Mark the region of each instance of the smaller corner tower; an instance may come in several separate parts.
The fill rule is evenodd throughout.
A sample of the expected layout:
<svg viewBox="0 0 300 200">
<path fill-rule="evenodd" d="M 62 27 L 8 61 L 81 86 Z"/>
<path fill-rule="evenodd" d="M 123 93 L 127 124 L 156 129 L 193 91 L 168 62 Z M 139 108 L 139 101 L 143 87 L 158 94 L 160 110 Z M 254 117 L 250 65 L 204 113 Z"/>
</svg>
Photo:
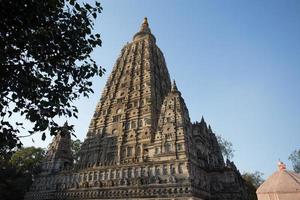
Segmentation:
<svg viewBox="0 0 300 200">
<path fill-rule="evenodd" d="M 61 132 L 58 133 L 53 139 L 48 148 L 48 149 L 45 160 L 43 164 L 43 171 L 46 172 L 50 173 L 57 172 L 70 167 L 73 163 L 73 158 L 71 148 L 71 136 L 69 131 L 67 127 L 67 123 L 66 122 Z"/>
</svg>

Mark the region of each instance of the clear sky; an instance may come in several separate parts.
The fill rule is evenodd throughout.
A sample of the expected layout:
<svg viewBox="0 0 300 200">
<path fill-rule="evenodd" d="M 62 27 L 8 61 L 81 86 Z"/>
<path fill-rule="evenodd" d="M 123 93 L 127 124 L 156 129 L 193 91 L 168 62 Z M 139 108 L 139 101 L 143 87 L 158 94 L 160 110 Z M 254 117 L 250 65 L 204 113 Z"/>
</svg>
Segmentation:
<svg viewBox="0 0 300 200">
<path fill-rule="evenodd" d="M 189 110 L 192 121 L 200 120 L 203 115 L 207 123 L 211 124 L 214 132 L 232 142 L 235 150 L 233 160 L 241 172 L 253 172 L 257 170 L 263 172 L 266 178 L 277 169 L 276 164 L 279 158 L 287 164 L 290 170 L 292 165 L 288 160 L 289 153 L 300 147 L 300 1 L 296 0 L 256 0 L 248 1 L 244 0 L 216 1 L 151 0 L 147 1 L 135 0 L 120 1 L 102 0 L 103 12 L 95 22 L 95 32 L 100 32 L 103 42 L 102 47 L 95 50 L 93 54 L 98 63 L 107 69 L 106 75 L 101 78 L 95 78 L 93 87 L 96 92 L 87 99 L 82 99 L 75 103 L 79 108 L 79 120 L 68 120 L 75 125 L 76 134 L 82 141 L 86 134 L 87 128 L 107 78 L 110 73 L 123 45 L 127 42 L 132 40 L 132 36 L 138 31 L 143 18 L 147 16 L 152 32 L 156 37 L 158 45 L 164 54 L 171 78 L 175 79 Z M 35 144 L 28 138 L 23 140 L 25 146 L 32 145 L 46 147 L 51 140 L 49 136 L 45 142 L 40 140 L 40 135 L 34 136 Z"/>
</svg>

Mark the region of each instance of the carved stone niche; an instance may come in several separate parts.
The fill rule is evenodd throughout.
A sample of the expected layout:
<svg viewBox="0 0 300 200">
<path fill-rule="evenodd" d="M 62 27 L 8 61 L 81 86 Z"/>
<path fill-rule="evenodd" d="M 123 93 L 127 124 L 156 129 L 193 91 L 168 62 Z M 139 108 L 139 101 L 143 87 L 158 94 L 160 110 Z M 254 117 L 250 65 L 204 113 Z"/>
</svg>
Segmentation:
<svg viewBox="0 0 300 200">
<path fill-rule="evenodd" d="M 111 180 L 110 180 L 107 182 L 107 186 L 110 187 L 114 186 L 114 182 Z"/>
<path fill-rule="evenodd" d="M 99 182 L 98 181 L 94 181 L 93 183 L 93 187 L 99 187 Z"/>
<path fill-rule="evenodd" d="M 126 185 L 125 180 L 123 179 L 122 180 L 121 178 L 120 183 L 119 185 L 123 186 L 121 185 Z"/>
<path fill-rule="evenodd" d="M 217 182 L 213 182 L 211 185 L 211 189 L 214 191 L 221 191 L 223 189 L 223 185 L 221 183 Z"/>
<path fill-rule="evenodd" d="M 175 176 L 171 175 L 168 180 L 169 183 L 176 183 L 177 181 Z"/>
<path fill-rule="evenodd" d="M 160 184 L 161 182 L 161 181 L 160 177 L 156 176 L 155 177 L 155 182 L 156 184 Z"/>
</svg>

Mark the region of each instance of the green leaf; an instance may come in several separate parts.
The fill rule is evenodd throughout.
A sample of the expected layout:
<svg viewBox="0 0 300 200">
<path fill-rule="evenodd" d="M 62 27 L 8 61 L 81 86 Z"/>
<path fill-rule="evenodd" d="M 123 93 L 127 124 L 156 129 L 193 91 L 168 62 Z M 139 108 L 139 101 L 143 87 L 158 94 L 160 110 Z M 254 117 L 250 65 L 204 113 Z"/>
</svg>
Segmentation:
<svg viewBox="0 0 300 200">
<path fill-rule="evenodd" d="M 90 4 L 87 3 L 84 5 L 86 9 L 90 10 L 92 7 L 91 8 Z"/>
<path fill-rule="evenodd" d="M 77 3 L 76 2 L 75 7 L 77 11 L 81 11 L 81 8 L 79 4 Z"/>
<path fill-rule="evenodd" d="M 46 134 L 44 133 L 46 132 L 42 133 L 42 138 L 40 138 L 44 141 L 46 138 Z"/>
<path fill-rule="evenodd" d="M 74 5 L 75 1 L 76 0 L 71 0 L 69 1 L 70 5 Z"/>
</svg>

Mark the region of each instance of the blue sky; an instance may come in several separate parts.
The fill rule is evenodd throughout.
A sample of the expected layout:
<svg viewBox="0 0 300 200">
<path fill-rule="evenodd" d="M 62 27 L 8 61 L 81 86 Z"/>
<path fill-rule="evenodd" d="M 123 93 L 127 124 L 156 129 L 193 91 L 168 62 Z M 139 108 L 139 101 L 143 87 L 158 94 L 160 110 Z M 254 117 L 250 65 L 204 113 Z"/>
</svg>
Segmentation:
<svg viewBox="0 0 300 200">
<path fill-rule="evenodd" d="M 253 172 L 257 170 L 263 172 L 266 178 L 277 169 L 276 163 L 279 158 L 287 164 L 290 170 L 292 165 L 288 160 L 289 154 L 294 150 L 300 148 L 300 20 L 300 1 L 294 0 L 279 1 L 273 0 L 268 1 L 264 0 L 246 1 L 242 0 L 216 1 L 150 0 L 152 1 L 131 0 L 113 1 L 105 0 L 101 2 L 104 10 L 95 23 L 95 32 L 100 32 L 103 42 L 102 47 L 95 50 L 93 55 L 99 64 L 107 69 L 106 75 L 101 78 L 94 78 L 93 87 L 95 92 L 89 99 L 85 98 L 75 103 L 79 108 L 79 118 L 68 120 L 75 125 L 76 134 L 82 141 L 86 134 L 87 128 L 107 78 L 118 55 L 123 45 L 132 40 L 132 36 L 138 31 L 143 18 L 147 16 L 152 32 L 156 37 L 158 45 L 164 54 L 171 77 L 175 79 L 188 107 L 192 121 L 200 120 L 202 115 L 211 126 L 215 132 L 233 143 L 235 151 L 233 159 L 240 171 Z M 46 141 L 40 141 L 40 135 L 34 136 L 35 144 L 28 138 L 22 140 L 26 146 L 34 145 L 46 147 L 51 139 L 49 136 Z"/>
</svg>

